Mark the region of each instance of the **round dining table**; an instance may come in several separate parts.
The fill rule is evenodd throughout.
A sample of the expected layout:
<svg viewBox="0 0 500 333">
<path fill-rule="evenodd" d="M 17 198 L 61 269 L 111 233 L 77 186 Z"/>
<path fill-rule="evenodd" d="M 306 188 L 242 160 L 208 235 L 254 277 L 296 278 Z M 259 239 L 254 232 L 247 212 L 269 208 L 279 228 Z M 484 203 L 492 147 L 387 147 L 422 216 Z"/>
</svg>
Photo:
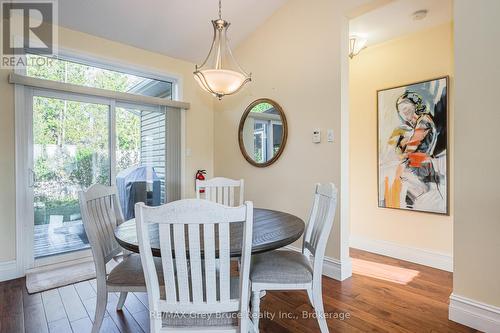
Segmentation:
<svg viewBox="0 0 500 333">
<path fill-rule="evenodd" d="M 283 212 L 265 209 L 254 208 L 252 252 L 253 254 L 265 252 L 277 249 L 290 244 L 300 238 L 304 231 L 305 225 L 303 220 L 296 216 Z M 115 237 L 118 243 L 125 249 L 134 252 L 139 253 L 139 247 L 137 237 L 135 219 L 131 219 L 116 227 L 115 232 Z M 230 224 L 230 253 L 231 257 L 240 257 L 243 232 L 242 223 L 235 222 Z M 157 257 L 161 257 L 158 229 L 158 225 L 153 224 L 148 227 L 153 255 Z M 203 249 L 202 243 L 200 248 Z"/>
</svg>

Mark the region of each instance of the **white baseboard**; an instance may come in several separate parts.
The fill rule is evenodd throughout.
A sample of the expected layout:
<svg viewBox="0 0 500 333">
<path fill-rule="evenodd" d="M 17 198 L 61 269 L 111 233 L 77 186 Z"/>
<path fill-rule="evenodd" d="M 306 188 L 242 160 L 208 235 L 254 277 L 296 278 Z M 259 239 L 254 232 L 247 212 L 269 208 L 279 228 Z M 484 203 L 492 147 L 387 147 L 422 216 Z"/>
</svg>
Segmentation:
<svg viewBox="0 0 500 333">
<path fill-rule="evenodd" d="M 10 260 L 12 261 L 8 261 L 0 262 L 0 282 L 15 279 L 23 276 L 23 274 L 20 270 L 18 266 L 18 264 L 16 260 Z"/>
<path fill-rule="evenodd" d="M 352 276 L 352 263 L 350 258 L 341 261 L 337 259 L 324 256 L 323 275 L 339 281 L 342 281 Z M 292 251 L 301 252 L 301 249 L 294 246 L 286 246 L 285 248 Z"/>
<path fill-rule="evenodd" d="M 328 257 L 324 258 L 323 274 L 329 277 L 339 281 L 344 281 L 352 276 L 352 263 L 350 258 L 345 259 L 341 261 L 340 260 Z"/>
<path fill-rule="evenodd" d="M 449 313 L 449 319 L 456 322 L 487 333 L 500 333 L 500 307 L 490 305 L 480 302 L 455 294 L 451 294 L 450 298 Z"/>
<path fill-rule="evenodd" d="M 446 271 L 453 272 L 453 257 L 450 255 L 440 253 L 428 250 L 406 246 L 386 241 L 370 239 L 351 235 L 350 240 L 350 246 L 354 248 L 387 256 L 411 262 L 428 266 Z"/>
</svg>

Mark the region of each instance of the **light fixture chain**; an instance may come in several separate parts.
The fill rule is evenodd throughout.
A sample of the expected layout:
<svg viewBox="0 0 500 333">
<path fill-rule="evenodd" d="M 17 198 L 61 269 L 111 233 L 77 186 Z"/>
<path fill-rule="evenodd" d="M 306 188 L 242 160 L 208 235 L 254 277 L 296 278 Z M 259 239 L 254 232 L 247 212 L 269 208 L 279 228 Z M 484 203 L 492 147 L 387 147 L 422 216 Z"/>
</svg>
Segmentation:
<svg viewBox="0 0 500 333">
<path fill-rule="evenodd" d="M 221 19 L 221 0 L 219 0 L 219 10 L 218 15 L 219 13 L 219 19 Z"/>
</svg>

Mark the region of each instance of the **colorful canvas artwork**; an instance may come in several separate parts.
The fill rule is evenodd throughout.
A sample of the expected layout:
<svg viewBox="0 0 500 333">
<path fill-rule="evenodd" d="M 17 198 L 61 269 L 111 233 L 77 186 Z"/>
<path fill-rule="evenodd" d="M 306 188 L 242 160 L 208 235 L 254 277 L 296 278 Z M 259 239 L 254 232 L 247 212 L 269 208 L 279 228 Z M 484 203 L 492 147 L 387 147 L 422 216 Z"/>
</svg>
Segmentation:
<svg viewBox="0 0 500 333">
<path fill-rule="evenodd" d="M 378 195 L 379 207 L 402 209 L 443 214 L 448 214 L 448 140 L 447 136 L 448 114 L 448 77 L 387 89 L 377 91 L 378 117 Z"/>
</svg>

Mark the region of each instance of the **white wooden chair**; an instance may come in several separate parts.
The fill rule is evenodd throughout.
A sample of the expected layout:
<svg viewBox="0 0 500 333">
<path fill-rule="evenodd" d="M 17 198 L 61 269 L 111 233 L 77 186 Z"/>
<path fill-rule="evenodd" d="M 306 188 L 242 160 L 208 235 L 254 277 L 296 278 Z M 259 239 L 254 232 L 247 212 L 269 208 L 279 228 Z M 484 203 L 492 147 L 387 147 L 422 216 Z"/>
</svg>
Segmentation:
<svg viewBox="0 0 500 333">
<path fill-rule="evenodd" d="M 253 332 L 253 326 L 248 316 L 250 291 L 249 280 L 252 240 L 253 204 L 249 201 L 239 207 L 230 207 L 200 199 L 185 199 L 154 207 L 148 207 L 141 203 L 136 204 L 135 209 L 137 232 L 141 257 L 145 273 L 151 319 L 151 332 Z M 243 222 L 242 267 L 238 277 L 230 278 L 230 223 Z M 148 230 L 149 224 L 158 224 L 161 256 L 164 273 L 162 278 L 155 271 Z M 160 295 L 159 280 L 165 278 L 166 297 Z M 216 270 L 216 260 L 220 262 Z"/>
<path fill-rule="evenodd" d="M 204 189 L 204 199 L 228 206 L 241 206 L 244 202 L 244 179 L 236 180 L 220 177 L 216 177 L 209 180 L 202 181 L 200 180 L 196 180 L 196 199 L 203 199 L 203 194 L 199 191 Z M 238 203 L 235 205 L 235 191 L 239 187 Z"/>
<path fill-rule="evenodd" d="M 262 291 L 271 290 L 306 290 L 310 301 L 315 310 L 321 332 L 326 333 L 328 329 L 324 313 L 322 297 L 322 287 L 321 283 L 324 254 L 329 235 L 333 224 L 337 202 L 337 190 L 334 184 L 330 183 L 325 185 L 317 184 L 315 191 L 313 204 L 308 224 L 304 235 L 302 253 L 294 251 L 278 250 L 253 256 L 251 273 L 250 277 L 252 294 L 252 316 L 255 329 L 258 333 L 260 296 Z"/>
<path fill-rule="evenodd" d="M 117 188 L 97 184 L 91 186 L 88 190 L 78 192 L 83 224 L 92 249 L 96 272 L 97 290 L 97 301 L 94 321 L 92 329 L 93 333 L 99 332 L 105 314 L 108 296 L 108 292 L 121 292 L 117 306 L 117 310 L 121 310 L 127 297 L 127 292 L 146 292 L 146 284 L 139 255 L 126 252 L 119 246 L 114 237 L 114 228 L 121 224 L 124 220 L 117 193 Z M 106 264 L 114 259 L 117 264 L 107 275 Z M 160 260 L 156 260 L 157 270 L 162 273 Z M 118 262 L 118 257 L 123 250 L 123 260 Z"/>
</svg>

